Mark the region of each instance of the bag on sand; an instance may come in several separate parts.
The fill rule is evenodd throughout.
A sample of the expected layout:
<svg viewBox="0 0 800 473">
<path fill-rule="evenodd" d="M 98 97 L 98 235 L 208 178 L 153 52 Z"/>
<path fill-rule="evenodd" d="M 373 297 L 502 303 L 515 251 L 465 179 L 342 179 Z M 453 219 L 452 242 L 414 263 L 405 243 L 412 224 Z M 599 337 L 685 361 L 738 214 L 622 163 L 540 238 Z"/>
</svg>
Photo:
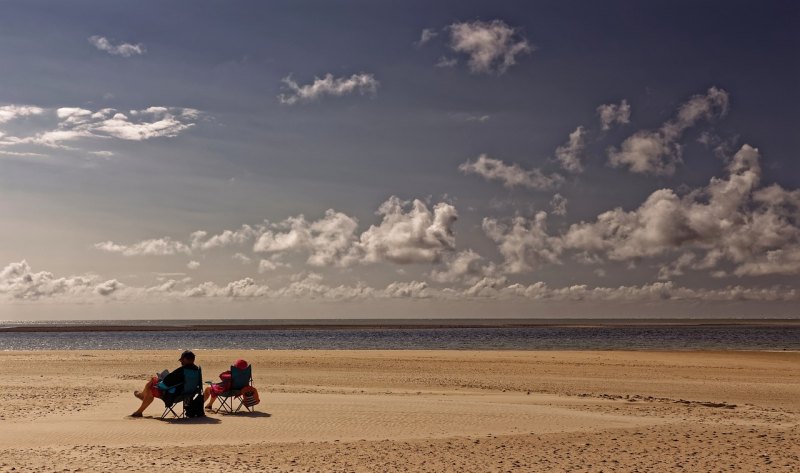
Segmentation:
<svg viewBox="0 0 800 473">
<path fill-rule="evenodd" d="M 204 400 L 202 395 L 198 394 L 188 401 L 186 408 L 186 416 L 190 418 L 196 418 L 205 416 L 204 407 Z"/>
<path fill-rule="evenodd" d="M 260 401 L 258 393 L 255 387 L 247 386 L 241 390 L 242 403 L 249 408 L 259 404 Z"/>
</svg>

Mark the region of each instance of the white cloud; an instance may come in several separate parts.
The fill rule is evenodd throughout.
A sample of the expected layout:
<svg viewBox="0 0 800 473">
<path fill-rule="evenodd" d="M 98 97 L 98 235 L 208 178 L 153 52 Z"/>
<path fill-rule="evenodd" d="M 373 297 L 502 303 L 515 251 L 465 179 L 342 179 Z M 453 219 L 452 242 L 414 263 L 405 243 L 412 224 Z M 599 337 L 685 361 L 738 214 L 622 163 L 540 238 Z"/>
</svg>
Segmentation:
<svg viewBox="0 0 800 473">
<path fill-rule="evenodd" d="M 25 260 L 23 261 L 8 264 L 0 272 L 0 294 L 18 300 L 35 300 L 59 296 L 85 296 L 92 293 L 97 287 L 97 293 L 103 295 L 109 294 L 114 291 L 107 288 L 114 286 L 114 282 L 108 281 L 98 284 L 95 277 L 89 276 L 56 277 L 51 273 L 46 271 L 34 272 Z"/>
<path fill-rule="evenodd" d="M 95 248 L 105 252 L 118 253 L 127 256 L 162 256 L 180 254 L 191 254 L 191 248 L 183 242 L 173 240 L 168 237 L 141 241 L 131 245 L 118 244 L 111 241 L 100 242 L 94 245 Z"/>
<path fill-rule="evenodd" d="M 623 261 L 668 255 L 674 252 L 691 250 L 702 255 L 697 258 L 683 254 L 677 260 L 660 271 L 662 278 L 682 273 L 686 269 L 709 270 L 716 269 L 723 262 L 734 264 L 734 275 L 800 274 L 800 192 L 786 190 L 776 185 L 759 189 L 761 174 L 758 150 L 744 144 L 727 165 L 727 178 L 712 178 L 707 186 L 680 197 L 671 189 L 663 189 L 653 192 L 637 209 L 627 212 L 619 208 L 600 214 L 594 222 L 573 224 L 563 238 L 564 247 L 603 254 L 610 259 Z"/>
<path fill-rule="evenodd" d="M 130 57 L 136 55 L 142 55 L 147 51 L 142 43 L 135 44 L 127 43 L 121 42 L 123 43 L 114 44 L 105 37 L 95 35 L 88 38 L 89 43 L 91 44 L 99 50 L 107 52 L 108 54 L 126 57 Z"/>
<path fill-rule="evenodd" d="M 366 262 L 375 262 L 386 261 L 399 264 L 418 263 L 437 263 L 445 253 L 452 251 L 455 247 L 455 237 L 453 228 L 458 216 L 456 209 L 450 204 L 442 202 L 435 205 L 432 211 L 420 200 L 405 202 L 393 196 L 379 207 L 378 213 L 383 218 L 380 224 L 372 226 L 361 235 L 355 249 L 363 255 L 362 260 Z"/>
<path fill-rule="evenodd" d="M 201 264 L 197 261 L 193 260 L 187 263 L 187 268 L 191 270 L 195 270 L 199 268 Z"/>
<path fill-rule="evenodd" d="M 602 130 L 606 131 L 610 129 L 612 125 L 617 124 L 624 125 L 630 123 L 630 115 L 631 111 L 630 106 L 627 101 L 623 99 L 619 104 L 605 104 L 598 106 L 597 111 L 601 124 Z"/>
<path fill-rule="evenodd" d="M 531 219 L 516 217 L 511 220 L 510 224 L 502 223 L 496 219 L 488 218 L 483 219 L 483 230 L 489 238 L 498 244 L 498 249 L 504 259 L 503 270 L 508 273 L 519 273 L 531 271 L 543 263 L 560 263 L 559 257 L 562 250 L 559 238 L 550 236 L 547 231 L 547 213 L 539 212 Z"/>
<path fill-rule="evenodd" d="M 44 109 L 35 106 L 25 105 L 13 105 L 0 106 L 0 124 L 6 123 L 21 117 L 44 114 Z"/>
<path fill-rule="evenodd" d="M 578 126 L 569 136 L 568 142 L 563 145 L 558 147 L 555 152 L 556 158 L 562 168 L 569 172 L 576 173 L 583 172 L 584 169 L 581 161 L 585 148 L 585 139 L 586 131 L 582 126 Z"/>
<path fill-rule="evenodd" d="M 194 109 L 175 107 L 151 107 L 141 110 L 130 110 L 127 115 L 114 109 L 108 108 L 93 111 L 78 107 L 63 107 L 55 109 L 47 109 L 29 106 L 11 105 L 0 109 L 0 124 L 4 120 L 9 121 L 21 116 L 38 115 L 50 122 L 46 128 L 39 123 L 39 130 L 30 132 L 24 136 L 11 136 L 0 130 L 0 149 L 19 146 L 34 146 L 79 151 L 65 143 L 85 139 L 105 140 L 112 138 L 134 141 L 140 141 L 160 137 L 173 137 L 193 126 L 200 113 Z M 90 151 L 89 154 L 104 157 L 114 155 L 109 151 Z M 32 153 L 31 151 L 15 152 L 3 149 L 4 153 Z"/>
<path fill-rule="evenodd" d="M 506 188 L 523 187 L 539 190 L 548 190 L 559 187 L 563 182 L 563 177 L 557 174 L 545 175 L 542 171 L 537 168 L 526 170 L 515 164 L 507 164 L 500 160 L 492 158 L 483 153 L 473 162 L 469 160 L 459 166 L 459 170 L 467 174 L 476 174 L 481 176 L 488 180 L 493 180 L 500 181 Z"/>
<path fill-rule="evenodd" d="M 263 232 L 256 241 L 253 248 L 255 252 L 278 253 L 296 251 L 305 251 L 309 252 L 307 263 L 313 266 L 327 266 L 332 265 L 345 266 L 350 264 L 348 255 L 355 241 L 355 231 L 358 224 L 357 220 L 342 213 L 329 209 L 321 220 L 310 222 L 302 215 L 291 217 L 278 224 L 274 224 L 271 229 Z"/>
<path fill-rule="evenodd" d="M 485 263 L 483 258 L 477 253 L 472 250 L 465 250 L 453 255 L 446 259 L 444 270 L 435 270 L 430 273 L 430 278 L 434 281 L 442 283 L 452 283 L 462 281 L 473 282 L 477 278 L 485 276 L 494 271 L 494 266 L 490 264 Z"/>
<path fill-rule="evenodd" d="M 526 39 L 520 35 L 518 31 L 500 20 L 494 20 L 490 22 L 481 21 L 456 23 L 449 26 L 450 40 L 449 46 L 454 52 L 466 54 L 468 58 L 468 64 L 472 73 L 491 73 L 502 74 L 511 66 L 516 64 L 517 56 L 531 52 L 533 48 Z"/>
<path fill-rule="evenodd" d="M 204 251 L 218 248 L 222 248 L 232 246 L 240 246 L 252 241 L 265 231 L 264 227 L 260 226 L 255 227 L 246 224 L 236 230 L 226 230 L 219 234 L 208 237 L 208 232 L 204 231 L 196 231 L 190 235 L 190 245 L 193 250 L 200 250 Z"/>
<path fill-rule="evenodd" d="M 277 97 L 282 104 L 292 105 L 302 102 L 311 102 L 326 96 L 341 96 L 355 93 L 376 95 L 379 83 L 372 74 L 360 73 L 348 77 L 334 78 L 332 74 L 328 73 L 323 78 L 315 77 L 313 83 L 301 86 L 289 76 L 283 79 L 284 85 L 290 90 L 290 94 L 281 94 Z"/>
<path fill-rule="evenodd" d="M 631 172 L 670 175 L 674 173 L 677 165 L 681 162 L 682 150 L 679 141 L 685 131 L 703 119 L 708 120 L 723 116 L 727 113 L 729 100 L 727 92 L 712 86 L 704 95 L 695 95 L 690 100 L 679 107 L 677 114 L 673 119 L 663 124 L 659 129 L 638 131 L 623 142 L 620 149 L 613 148 L 609 149 L 609 163 L 616 167 L 628 167 Z"/>
</svg>

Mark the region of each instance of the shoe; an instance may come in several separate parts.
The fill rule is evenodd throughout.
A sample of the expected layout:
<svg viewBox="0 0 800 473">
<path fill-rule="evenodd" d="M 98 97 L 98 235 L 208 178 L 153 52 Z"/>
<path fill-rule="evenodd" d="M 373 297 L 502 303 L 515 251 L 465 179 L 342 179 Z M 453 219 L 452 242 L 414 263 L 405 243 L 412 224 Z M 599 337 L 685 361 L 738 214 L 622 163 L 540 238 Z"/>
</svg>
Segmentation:
<svg viewBox="0 0 800 473">
<path fill-rule="evenodd" d="M 136 418 L 140 418 L 144 416 L 141 414 L 143 413 L 135 412 L 131 414 L 130 417 Z"/>
</svg>

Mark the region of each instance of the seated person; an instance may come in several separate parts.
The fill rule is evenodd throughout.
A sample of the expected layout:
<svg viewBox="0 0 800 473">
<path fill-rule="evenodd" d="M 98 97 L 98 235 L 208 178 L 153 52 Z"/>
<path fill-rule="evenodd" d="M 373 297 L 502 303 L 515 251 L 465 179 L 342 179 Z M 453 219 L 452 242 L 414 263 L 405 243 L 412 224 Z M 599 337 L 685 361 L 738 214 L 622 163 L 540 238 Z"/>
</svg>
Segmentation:
<svg viewBox="0 0 800 473">
<path fill-rule="evenodd" d="M 184 377 L 183 372 L 184 368 L 194 369 L 198 369 L 194 363 L 195 359 L 194 353 L 187 350 L 182 353 L 179 359 L 181 366 L 164 377 L 164 379 L 159 380 L 158 376 L 153 376 L 145 385 L 143 391 L 135 391 L 134 395 L 142 401 L 141 405 L 138 410 L 131 414 L 131 417 L 142 417 L 144 410 L 152 403 L 154 398 L 162 398 L 165 393 L 159 386 L 160 382 L 164 386 L 174 386 L 183 383 Z"/>
<path fill-rule="evenodd" d="M 205 407 L 208 411 L 212 410 L 213 403 L 219 395 L 232 389 L 232 378 L 230 370 L 228 370 L 219 375 L 221 382 L 213 384 L 205 389 L 204 394 L 204 398 L 208 401 Z M 246 369 L 249 365 L 244 359 L 239 359 L 232 365 L 241 370 Z"/>
</svg>

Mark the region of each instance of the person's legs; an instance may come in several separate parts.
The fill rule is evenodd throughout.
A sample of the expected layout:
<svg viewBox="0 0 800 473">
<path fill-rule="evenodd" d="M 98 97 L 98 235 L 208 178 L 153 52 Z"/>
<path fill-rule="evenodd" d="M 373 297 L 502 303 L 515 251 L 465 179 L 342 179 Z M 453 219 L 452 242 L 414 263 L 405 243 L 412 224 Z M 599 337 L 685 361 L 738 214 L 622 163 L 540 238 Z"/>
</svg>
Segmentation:
<svg viewBox="0 0 800 473">
<path fill-rule="evenodd" d="M 212 409 L 213 404 L 217 397 L 212 391 L 210 387 L 206 387 L 203 394 L 205 398 L 203 399 L 207 401 L 205 408 L 210 410 L 211 409 Z"/>
<path fill-rule="evenodd" d="M 142 392 L 135 392 L 136 397 L 141 399 L 142 401 L 141 405 L 138 410 L 133 413 L 132 416 L 137 417 L 141 417 L 144 411 L 153 401 L 154 397 L 152 391 L 153 383 L 152 379 L 147 382 Z"/>
</svg>

